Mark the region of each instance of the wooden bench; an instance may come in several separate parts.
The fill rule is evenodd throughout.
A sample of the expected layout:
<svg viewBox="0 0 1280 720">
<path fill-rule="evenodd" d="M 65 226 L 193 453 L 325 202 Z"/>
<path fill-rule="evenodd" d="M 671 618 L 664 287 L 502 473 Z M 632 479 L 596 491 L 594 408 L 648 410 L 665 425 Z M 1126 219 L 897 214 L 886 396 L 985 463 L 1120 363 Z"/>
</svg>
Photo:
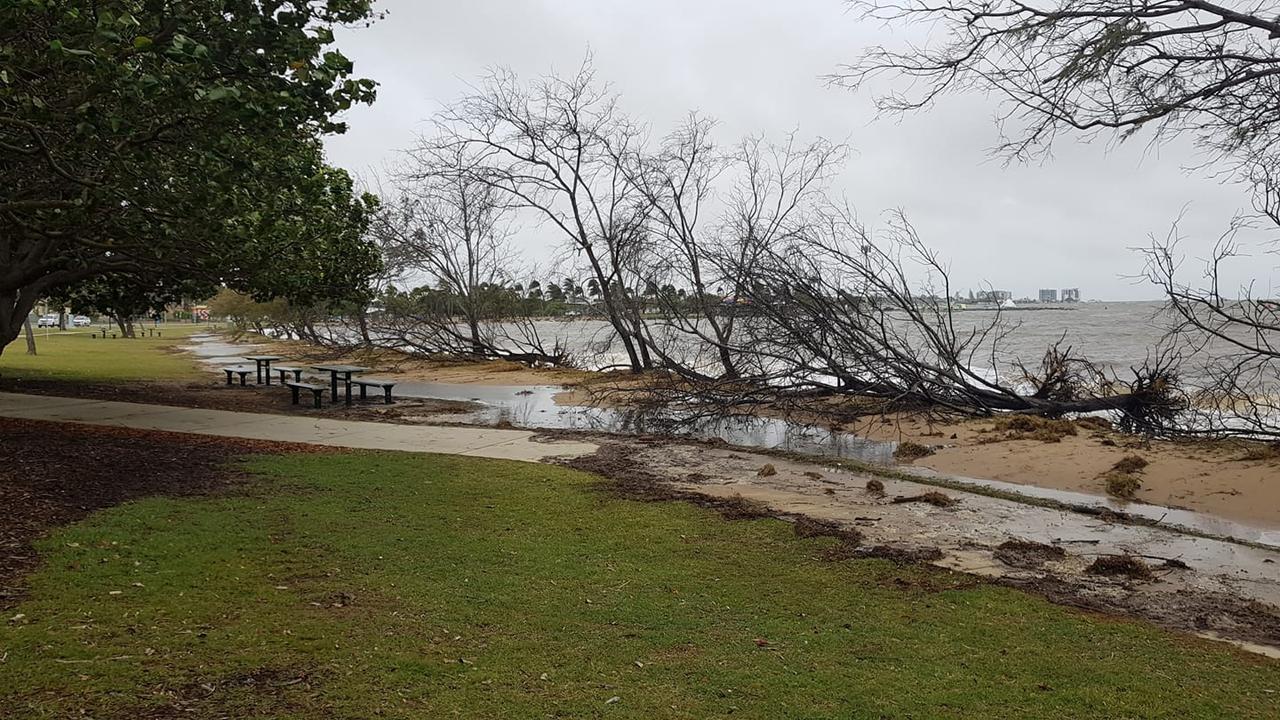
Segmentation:
<svg viewBox="0 0 1280 720">
<path fill-rule="evenodd" d="M 304 389 L 313 392 L 314 406 L 317 410 L 323 407 L 323 396 L 326 386 L 300 382 L 296 381 L 282 381 L 285 386 L 290 388 L 292 395 L 292 404 L 296 405 L 300 403 L 300 391 Z"/>
<path fill-rule="evenodd" d="M 287 366 L 277 366 L 271 369 L 271 370 L 279 373 L 280 382 L 283 384 L 288 380 L 288 375 L 292 373 L 294 382 L 301 382 L 304 368 Z"/>
<path fill-rule="evenodd" d="M 389 405 L 393 404 L 392 395 L 392 389 L 396 383 L 389 381 L 384 381 L 368 379 L 353 379 L 349 383 L 359 386 L 360 392 L 360 400 L 367 400 L 367 387 L 381 388 L 384 392 L 384 402 Z"/>
<path fill-rule="evenodd" d="M 226 384 L 229 386 L 233 384 L 233 375 L 238 374 L 240 379 L 240 386 L 247 386 L 247 376 L 252 373 L 256 372 L 256 368 L 252 367 L 238 366 L 230 366 L 222 368 L 226 376 Z"/>
</svg>

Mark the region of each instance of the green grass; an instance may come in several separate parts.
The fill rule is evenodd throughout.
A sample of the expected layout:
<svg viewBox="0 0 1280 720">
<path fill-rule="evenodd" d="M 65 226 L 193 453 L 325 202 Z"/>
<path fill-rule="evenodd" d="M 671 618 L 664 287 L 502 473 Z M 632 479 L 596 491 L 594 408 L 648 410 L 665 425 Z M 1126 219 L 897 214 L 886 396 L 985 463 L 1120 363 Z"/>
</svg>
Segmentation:
<svg viewBox="0 0 1280 720">
<path fill-rule="evenodd" d="M 0 377 L 97 382 L 182 379 L 199 375 L 190 358 L 164 351 L 190 335 L 203 330 L 204 325 L 174 324 L 161 327 L 163 337 L 141 337 L 134 339 L 92 339 L 90 333 L 95 329 L 81 328 L 65 333 L 38 331 L 36 340 L 38 355 L 26 355 L 25 339 L 21 337 L 6 347 L 0 357 Z"/>
<path fill-rule="evenodd" d="M 1063 609 L 1015 591 L 970 583 L 965 578 L 871 561 L 828 562 L 819 558 L 827 540 L 801 540 L 779 521 L 729 522 L 691 505 L 621 502 L 593 492 L 591 476 L 547 466 L 431 456 L 352 454 L 261 458 L 248 467 L 265 479 L 244 496 L 147 500 L 104 511 L 41 542 L 46 566 L 32 578 L 31 597 L 12 613 L 26 616 L 0 627 L 0 706 L 20 717 L 536 718 L 541 717 L 686 718 L 1275 718 L 1280 699 L 1280 665 L 1218 644 L 1177 636 L 1143 624 L 1103 619 Z"/>
</svg>

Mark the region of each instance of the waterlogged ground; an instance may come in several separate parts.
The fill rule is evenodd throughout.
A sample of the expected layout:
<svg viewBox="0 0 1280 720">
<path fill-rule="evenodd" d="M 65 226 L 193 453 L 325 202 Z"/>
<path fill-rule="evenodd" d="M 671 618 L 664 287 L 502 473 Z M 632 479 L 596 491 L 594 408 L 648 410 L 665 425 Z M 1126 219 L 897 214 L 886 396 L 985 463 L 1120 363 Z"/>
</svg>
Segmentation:
<svg viewBox="0 0 1280 720">
<path fill-rule="evenodd" d="M 377 375 L 397 382 L 396 395 L 424 401 L 443 400 L 447 406 L 402 407 L 393 411 L 397 421 L 498 424 L 537 429 L 597 432 L 630 435 L 660 435 L 726 442 L 731 445 L 893 465 L 895 448 L 901 440 L 929 446 L 933 454 L 915 461 L 919 473 L 1034 497 L 1125 512 L 1215 535 L 1225 535 L 1263 544 L 1280 544 L 1280 457 L 1242 461 L 1246 450 L 1235 446 L 1193 446 L 1147 442 L 1117 433 L 1083 429 L 1048 442 L 989 432 L 983 423 L 935 426 L 908 418 L 871 418 L 838 431 L 771 418 L 740 418 L 687 422 L 669 412 L 639 411 L 614 406 L 581 404 L 588 393 L 566 392 L 564 382 L 582 381 L 582 374 L 542 373 L 501 363 L 400 368 L 399 372 Z M 1136 454 L 1150 463 L 1139 475 L 1140 487 L 1133 502 L 1106 496 L 1104 477 L 1115 462 Z M 191 347 L 212 368 L 228 364 L 259 346 L 226 342 L 215 336 L 198 337 Z"/>
</svg>

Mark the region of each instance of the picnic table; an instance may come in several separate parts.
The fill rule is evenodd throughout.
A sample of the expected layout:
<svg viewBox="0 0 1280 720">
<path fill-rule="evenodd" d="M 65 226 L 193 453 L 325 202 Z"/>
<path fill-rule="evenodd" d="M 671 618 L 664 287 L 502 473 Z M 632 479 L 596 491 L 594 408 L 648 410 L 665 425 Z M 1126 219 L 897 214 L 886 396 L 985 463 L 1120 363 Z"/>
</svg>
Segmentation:
<svg viewBox="0 0 1280 720">
<path fill-rule="evenodd" d="M 281 360 L 282 356 L 260 355 L 251 356 L 246 354 L 245 359 L 254 361 L 256 367 L 257 375 L 256 379 L 259 384 L 263 384 L 265 374 L 265 385 L 271 385 L 270 366 L 271 362 Z"/>
<path fill-rule="evenodd" d="M 350 382 L 352 374 L 367 371 L 371 368 L 348 365 L 318 365 L 311 368 L 321 372 L 329 372 L 331 380 L 331 402 L 337 401 L 339 375 L 342 375 L 346 387 L 345 400 L 347 404 L 351 404 Z"/>
</svg>

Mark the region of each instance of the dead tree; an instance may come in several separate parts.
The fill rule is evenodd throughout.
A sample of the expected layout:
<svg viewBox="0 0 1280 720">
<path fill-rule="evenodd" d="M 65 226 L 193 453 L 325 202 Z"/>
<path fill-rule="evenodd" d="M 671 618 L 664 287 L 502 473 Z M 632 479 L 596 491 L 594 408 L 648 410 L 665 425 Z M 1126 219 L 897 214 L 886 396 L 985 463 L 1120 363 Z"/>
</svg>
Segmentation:
<svg viewBox="0 0 1280 720">
<path fill-rule="evenodd" d="M 1246 255 L 1234 240 L 1236 227 L 1221 237 L 1203 266 L 1196 286 L 1183 281 L 1176 225 L 1169 235 L 1145 249 L 1147 278 L 1163 290 L 1173 322 L 1167 338 L 1187 348 L 1187 355 L 1196 359 L 1191 382 L 1195 390 L 1187 432 L 1218 436 L 1229 435 L 1280 437 L 1280 300 L 1258 296 L 1252 284 L 1242 286 L 1224 285 L 1224 272 L 1229 264 Z M 1262 254 L 1273 258 L 1280 253 L 1274 246 Z"/>
<path fill-rule="evenodd" d="M 759 137 L 747 138 L 727 153 L 720 152 L 711 137 L 715 123 L 692 114 L 683 126 L 668 136 L 657 151 L 630 163 L 630 178 L 650 208 L 647 216 L 653 237 L 652 258 L 645 271 L 646 286 L 654 289 L 682 287 L 690 289 L 684 298 L 672 292 L 652 292 L 652 299 L 662 317 L 647 324 L 649 346 L 670 345 L 673 338 L 682 338 L 684 346 L 698 349 L 682 360 L 671 351 L 658 351 L 666 367 L 690 379 L 707 379 L 708 375 L 733 381 L 740 375 L 733 336 L 738 314 L 734 306 L 751 274 L 745 270 L 758 248 L 777 242 L 795 230 L 797 220 L 821 191 L 846 154 L 845 147 L 820 140 L 803 144 L 793 132 L 782 144 L 771 144 Z M 703 218 L 709 206 L 721 209 L 719 217 Z M 719 372 L 703 356 L 710 347 Z M 716 182 L 724 179 L 730 187 L 717 193 Z M 721 264 L 728 258 L 735 270 L 727 274 Z"/>
<path fill-rule="evenodd" d="M 434 152 L 452 147 L 472 159 L 465 171 L 470 179 L 492 188 L 507 206 L 532 214 L 562 237 L 601 288 L 607 318 L 625 349 L 631 368 L 637 372 L 652 365 L 643 343 L 638 340 L 627 265 L 638 243 L 645 241 L 643 207 L 615 158 L 628 155 L 642 141 L 642 131 L 620 112 L 615 96 L 596 82 L 589 58 L 574 76 L 566 78 L 548 77 L 523 85 L 511 71 L 501 70 L 491 74 L 478 91 L 453 105 L 437 116 L 437 135 L 422 140 L 418 152 Z"/>
<path fill-rule="evenodd" d="M 1164 366 L 1153 365 L 1135 369 L 1129 380 L 1052 349 L 1042 377 L 1028 377 L 1015 358 L 1003 357 L 1002 342 L 1015 327 L 998 314 L 988 322 L 961 321 L 952 300 L 945 264 L 919 239 L 909 224 L 898 215 L 883 237 L 871 238 L 845 206 L 830 204 L 816 208 L 782 240 L 756 244 L 749 253 L 719 258 L 722 269 L 737 276 L 741 310 L 735 347 L 742 373 L 734 382 L 688 383 L 658 391 L 673 399 L 719 412 L 752 412 L 760 406 L 805 413 L 850 411 L 856 414 L 894 410 L 940 411 L 960 415 L 984 415 L 1005 411 L 1051 415 L 1111 411 L 1130 419 L 1135 428 L 1156 432 L 1165 431 L 1181 409 L 1175 380 Z"/>
<path fill-rule="evenodd" d="M 1202 152 L 1202 169 L 1214 177 L 1242 182 L 1252 189 L 1255 209 L 1275 226 L 1280 224 L 1280 74 L 1280 3 L 1228 4 L 1198 0 L 1138 0 L 1122 3 L 1094 0 L 1029 2 L 966 0 L 921 3 L 908 0 L 856 0 L 850 3 L 867 15 L 890 23 L 921 23 L 930 25 L 935 42 L 898 49 L 874 46 L 833 78 L 855 89 L 881 74 L 910 82 L 894 84 L 908 89 L 877 98 L 882 111 L 896 113 L 926 109 L 945 93 L 980 91 L 1004 99 L 999 153 L 1011 159 L 1028 159 L 1049 150 L 1058 135 L 1067 131 L 1087 139 L 1101 136 L 1120 141 L 1145 133 L 1152 144 L 1188 135 Z M 1277 323 L 1275 303 L 1256 296 L 1252 287 L 1222 288 L 1220 269 L 1243 250 L 1233 239 L 1217 244 L 1199 288 L 1180 280 L 1174 243 L 1156 241 L 1147 252 L 1149 278 L 1165 292 L 1173 322 L 1165 344 L 1175 353 L 1196 355 L 1200 361 L 1189 389 L 1196 391 L 1183 429 L 1188 432 L 1274 434 L 1277 426 Z"/>
<path fill-rule="evenodd" d="M 426 283 L 411 293 L 383 293 L 384 306 L 370 329 L 381 345 L 418 352 L 476 359 L 509 359 L 534 364 L 568 364 L 570 355 L 561 347 L 547 351 L 534 325 L 524 316 L 522 298 L 513 288 L 510 273 L 517 260 L 511 245 L 510 208 L 502 201 L 497 190 L 468 172 L 468 157 L 459 145 L 419 151 L 397 180 L 397 196 L 386 203 L 375 218 L 371 229 L 388 262 L 405 279 Z"/>
<path fill-rule="evenodd" d="M 1068 130 L 1086 134 L 1115 133 L 1123 139 L 1148 129 L 1160 139 L 1189 134 L 1208 152 L 1214 169 L 1275 166 L 1280 108 L 1280 72 L 1274 39 L 1280 35 L 1280 4 L 1254 1 L 1246 9 L 1203 0 L 1088 0 L 1024 2 L 1009 0 L 946 0 L 934 4 L 904 0 L 854 0 L 849 4 L 871 17 L 893 24 L 928 23 L 935 39 L 926 44 L 898 49 L 874 46 L 833 78 L 856 89 L 878 74 L 909 80 L 905 90 L 877 98 L 881 110 L 897 113 L 929 108 L 939 96 L 951 92 L 987 92 L 1004 99 L 1002 154 L 1024 158 L 1047 150 L 1059 133 Z"/>
</svg>

